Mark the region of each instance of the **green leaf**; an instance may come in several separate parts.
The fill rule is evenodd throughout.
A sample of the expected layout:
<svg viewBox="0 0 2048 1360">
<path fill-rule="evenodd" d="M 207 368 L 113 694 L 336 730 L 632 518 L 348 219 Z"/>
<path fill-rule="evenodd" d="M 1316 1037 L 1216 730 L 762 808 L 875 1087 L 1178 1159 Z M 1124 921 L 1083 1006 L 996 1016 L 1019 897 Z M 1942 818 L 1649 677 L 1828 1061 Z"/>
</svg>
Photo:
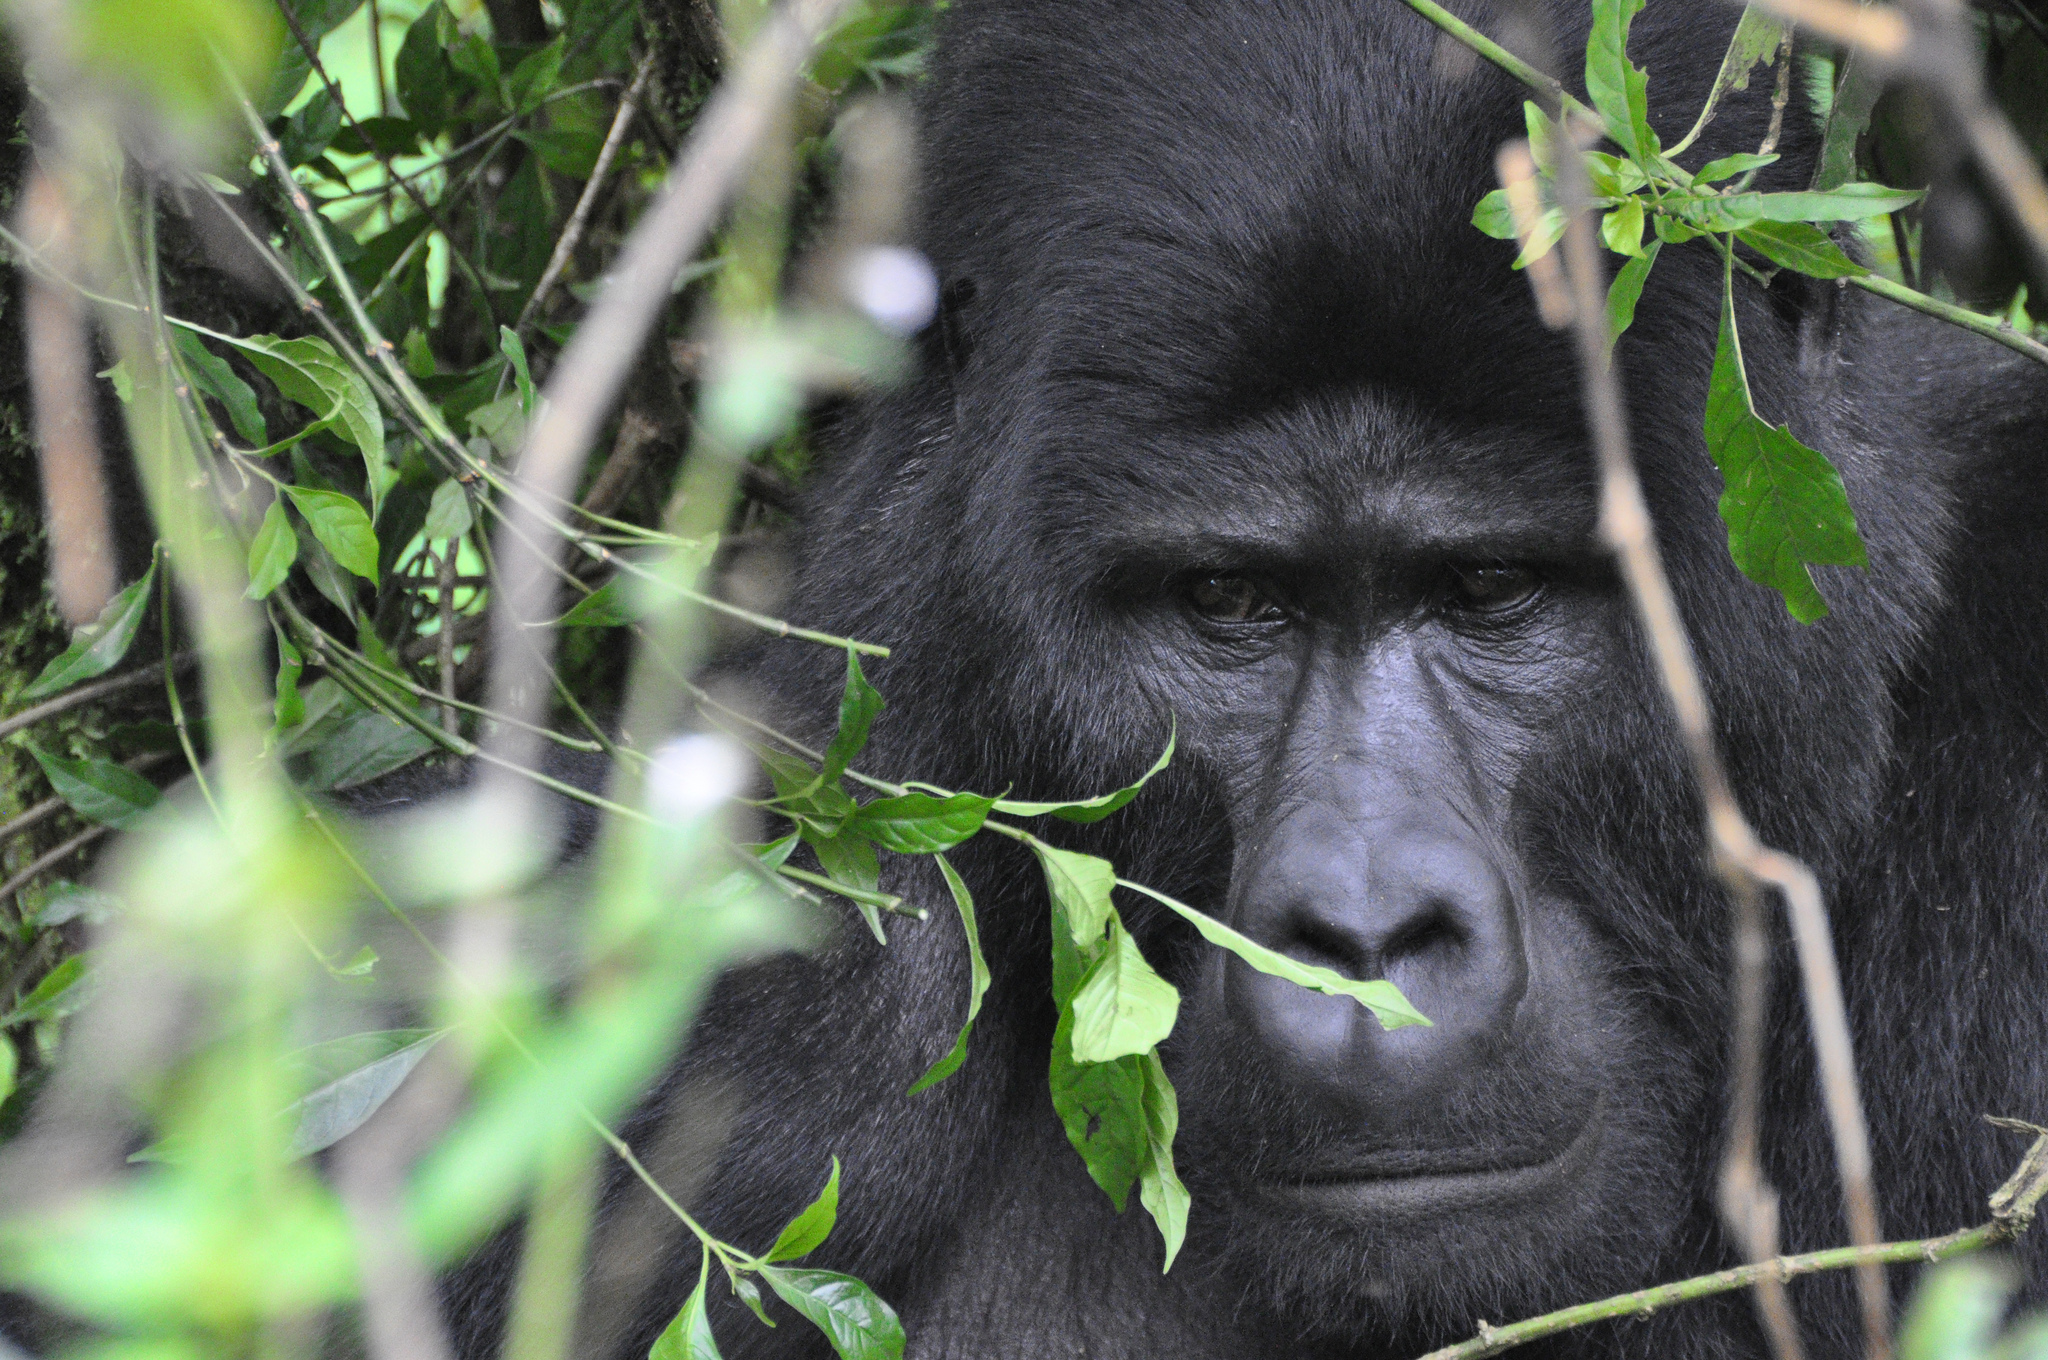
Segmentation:
<svg viewBox="0 0 2048 1360">
<path fill-rule="evenodd" d="M 1827 112 L 1822 139 L 1823 145 L 1812 187 L 1819 190 L 1831 190 L 1854 179 L 1857 172 L 1857 145 L 1869 127 L 1876 103 L 1890 84 L 1889 61 L 1850 49 L 1843 55 Z"/>
<path fill-rule="evenodd" d="M 88 989 L 80 984 L 86 976 L 87 964 L 86 956 L 75 953 L 52 968 L 11 1012 L 0 1018 L 0 1028 L 9 1028 L 15 1025 L 60 1019 L 73 1013 L 88 999 Z"/>
<path fill-rule="evenodd" d="M 1810 574 L 1809 565 L 1867 566 L 1867 553 L 1839 474 L 1825 457 L 1794 438 L 1787 427 L 1769 425 L 1755 411 L 1745 372 L 1735 314 L 1731 249 L 1724 271 L 1724 293 L 1718 340 L 1705 413 L 1704 433 L 1708 451 L 1725 478 L 1718 509 L 1729 530 L 1729 550 L 1738 568 L 1750 579 L 1780 592 L 1792 616 L 1804 623 L 1816 622 L 1829 611 Z"/>
<path fill-rule="evenodd" d="M 474 525 L 473 513 L 466 489 L 458 479 L 450 478 L 435 489 L 420 534 L 429 541 L 444 541 L 463 537 L 470 532 Z"/>
<path fill-rule="evenodd" d="M 1677 213 L 1687 225 L 1699 232 L 1722 233 L 1740 230 L 1762 219 L 1762 194 L 1720 195 L 1705 193 L 1697 195 L 1670 194 L 1665 197 L 1660 206 L 1668 211 Z"/>
<path fill-rule="evenodd" d="M 1066 1132 L 1092 1178 L 1122 1213 L 1130 1188 L 1150 1163 L 1150 1141 L 1145 1119 L 1146 1058 L 1126 1057 L 1107 1063 L 1080 1063 L 1073 1058 L 1070 1045 L 1072 1015 L 1063 1007 L 1052 1047 L 1049 1077 L 1050 1095 Z"/>
<path fill-rule="evenodd" d="M 868 838 L 884 849 L 906 854 L 931 853 L 947 849 L 978 833 L 996 800 L 969 793 L 957 793 L 945 799 L 917 792 L 901 796 L 881 799 L 862 805 L 846 825 L 848 830 Z"/>
<path fill-rule="evenodd" d="M 1673 244 L 1680 244 L 1698 237 L 1703 233 L 1681 222 L 1673 217 L 1660 212 L 1654 219 L 1654 227 L 1657 238 L 1661 241 Z"/>
<path fill-rule="evenodd" d="M 311 1091 L 287 1109 L 295 1125 L 288 1156 L 301 1158 L 329 1147 L 364 1124 L 396 1091 L 447 1031 L 433 1031 L 340 1076 Z M 350 1036 L 357 1039 L 383 1036 Z M 416 1031 L 397 1031 L 409 1035 Z"/>
<path fill-rule="evenodd" d="M 558 627 L 605 627 L 634 623 L 647 616 L 648 612 L 623 575 L 616 575 L 595 591 L 577 602 L 556 621 Z"/>
<path fill-rule="evenodd" d="M 18 1054 L 13 1044 L 4 1034 L 0 1034 L 0 1105 L 4 1105 L 17 1089 L 19 1066 Z"/>
<path fill-rule="evenodd" d="M 104 607 L 94 622 L 76 631 L 67 649 L 46 665 L 34 680 L 15 697 L 18 702 L 43 698 L 100 675 L 119 663 L 127 652 L 148 609 L 157 563 L 155 556 L 144 576 L 116 594 Z"/>
<path fill-rule="evenodd" d="M 1607 213 L 1601 222 L 1602 239 L 1609 249 L 1621 255 L 1640 258 L 1643 254 L 1644 212 L 1641 198 L 1630 196 L 1624 203 Z"/>
<path fill-rule="evenodd" d="M 70 759 L 57 755 L 29 742 L 28 748 L 57 794 L 79 815 L 103 824 L 119 828 L 131 827 L 160 800 L 160 792 L 139 774 L 113 762 L 98 758 Z"/>
<path fill-rule="evenodd" d="M 1763 155 L 1752 153 L 1737 153 L 1708 162 L 1693 176 L 1695 185 L 1707 185 L 1763 168 L 1779 160 L 1780 156 L 1776 154 Z"/>
<path fill-rule="evenodd" d="M 1626 51 L 1632 17 L 1643 8 L 1644 0 L 1592 0 L 1593 19 L 1586 46 L 1585 81 L 1588 94 L 1611 139 L 1638 162 L 1647 162 L 1658 153 L 1658 143 L 1647 119 L 1647 73 L 1630 62 Z"/>
<path fill-rule="evenodd" d="M 1652 239 L 1641 253 L 1622 266 L 1612 282 L 1607 295 L 1608 347 L 1610 354 L 1613 344 L 1632 324 L 1641 292 L 1664 242 L 1660 239 Z"/>
<path fill-rule="evenodd" d="M 314 412 L 317 420 L 335 426 L 355 445 L 364 460 L 373 521 L 380 510 L 384 493 L 396 477 L 387 460 L 382 415 L 367 381 L 334 351 L 325 339 L 315 338 L 283 340 L 274 336 L 261 335 L 231 340 L 277 387 L 282 396 Z"/>
<path fill-rule="evenodd" d="M 1502 240 L 1514 240 L 1517 234 L 1512 209 L 1505 189 L 1495 189 L 1484 195 L 1475 208 L 1471 220 L 1473 226 L 1489 237 Z"/>
<path fill-rule="evenodd" d="M 1679 145 L 1690 145 L 1715 116 L 1718 102 L 1730 89 L 1747 89 L 1754 65 L 1770 57 L 1782 44 L 1786 28 L 1781 21 L 1761 6 L 1749 3 L 1745 8 L 1731 39 L 1718 73 L 1693 127 Z"/>
<path fill-rule="evenodd" d="M 309 761 L 303 785 L 313 791 L 339 791 L 367 782 L 411 762 L 435 748 L 435 742 L 416 729 L 377 710 L 355 705 L 355 711 L 340 720 L 333 728 L 303 749 Z"/>
<path fill-rule="evenodd" d="M 453 72 L 444 53 L 440 28 L 449 17 L 441 0 L 434 0 L 409 27 L 394 64 L 397 95 L 410 119 L 430 133 L 448 121 L 454 111 Z"/>
<path fill-rule="evenodd" d="M 835 1155 L 827 1183 L 816 1199 L 785 1227 L 762 1259 L 771 1262 L 781 1262 L 797 1259 L 813 1251 L 827 1239 L 836 1222 L 840 1165 Z"/>
<path fill-rule="evenodd" d="M 342 567 L 376 584 L 378 574 L 378 545 L 370 518 L 358 502 L 343 493 L 288 485 L 285 490 L 317 539 Z"/>
<path fill-rule="evenodd" d="M 1527 243 L 1512 264 L 1514 270 L 1526 269 L 1528 265 L 1548 254 L 1565 232 L 1568 224 L 1567 216 L 1560 207 L 1545 208 Z"/>
<path fill-rule="evenodd" d="M 258 600 L 265 598 L 283 582 L 298 554 L 298 538 L 290 523 L 281 498 L 272 500 L 249 547 L 247 560 L 250 582 L 246 592 L 246 598 Z"/>
<path fill-rule="evenodd" d="M 559 36 L 551 42 L 525 56 L 510 74 L 507 82 L 512 98 L 514 112 L 529 112 L 556 88 L 564 52 L 565 36 Z M 524 383 L 530 394 L 531 385 L 529 380 Z"/>
<path fill-rule="evenodd" d="M 1732 194 L 1717 201 L 1728 205 L 1731 215 L 1778 222 L 1858 220 L 1886 214 L 1918 201 L 1925 191 L 1897 189 L 1874 183 L 1847 183 L 1833 190 Z"/>
<path fill-rule="evenodd" d="M 298 682 L 303 670 L 303 655 L 279 627 L 275 632 L 279 658 L 274 693 L 274 733 L 280 734 L 304 721 L 305 705 Z"/>
<path fill-rule="evenodd" d="M 1177 1018 L 1179 992 L 1154 970 L 1116 916 L 1109 917 L 1107 947 L 1092 966 L 1070 1003 L 1074 1019 L 1070 1039 L 1073 1056 L 1079 1062 L 1100 1063 L 1148 1052 L 1169 1035 Z"/>
<path fill-rule="evenodd" d="M 1076 947 L 1086 949 L 1100 943 L 1112 911 L 1111 893 L 1117 881 L 1113 865 L 1107 859 L 1052 847 L 1034 838 L 1028 842 L 1040 861 L 1052 902 Z"/>
<path fill-rule="evenodd" d="M 1531 159 L 1540 174 L 1546 179 L 1554 179 L 1559 164 L 1558 155 L 1560 136 L 1558 125 L 1541 106 L 1533 100 L 1525 100 L 1523 105 L 1527 138 Z"/>
<path fill-rule="evenodd" d="M 1648 185 L 1648 178 L 1642 169 L 1633 162 L 1604 152 L 1588 151 L 1583 154 L 1584 165 L 1596 196 L 1618 198 L 1632 194 Z"/>
<path fill-rule="evenodd" d="M 1152 898 L 1190 922 L 1206 940 L 1230 952 L 1255 969 L 1325 995 L 1350 997 L 1372 1012 L 1385 1030 L 1432 1023 L 1411 1005 L 1393 983 L 1384 979 L 1358 980 L 1346 978 L 1329 969 L 1296 960 L 1256 942 L 1210 916 L 1140 883 L 1118 879 L 1115 884 Z"/>
<path fill-rule="evenodd" d="M 262 446 L 268 442 L 268 434 L 253 389 L 237 375 L 227 363 L 207 349 L 196 334 L 175 326 L 170 331 L 194 388 L 220 402 L 237 434 L 251 445 Z"/>
<path fill-rule="evenodd" d="M 132 403 L 134 386 L 132 374 L 126 366 L 124 361 L 117 361 L 107 369 L 96 372 L 95 376 L 107 379 L 113 387 L 117 398 L 124 405 Z"/>
<path fill-rule="evenodd" d="M 1184 1240 L 1191 1197 L 1176 1173 L 1171 1150 L 1178 1126 L 1177 1096 L 1156 1052 L 1145 1055 L 1145 1084 L 1143 1102 L 1148 1157 L 1139 1175 L 1140 1201 L 1151 1215 L 1161 1235 L 1164 1246 L 1162 1273 L 1169 1271 Z"/>
<path fill-rule="evenodd" d="M 1866 275 L 1869 271 L 1846 255 L 1825 232 L 1807 223 L 1759 222 L 1739 232 L 1737 239 L 1750 246 L 1775 264 L 1817 279 L 1833 279 Z"/>
<path fill-rule="evenodd" d="M 825 752 L 821 777 L 827 783 L 837 780 L 866 744 L 872 724 L 884 707 L 884 700 L 866 679 L 862 671 L 858 654 L 849 647 L 847 651 L 847 669 L 839 713 L 839 725 L 835 735 Z"/>
<path fill-rule="evenodd" d="M 524 344 L 512 327 L 500 325 L 500 351 L 512 368 L 515 377 L 521 412 L 528 422 L 532 420 L 536 400 L 536 389 L 530 374 Z M 556 48 L 558 61 L 560 39 L 550 46 Z M 539 51 L 532 56 L 542 55 Z M 526 59 L 531 62 L 533 57 Z"/>
<path fill-rule="evenodd" d="M 782 1300 L 822 1330 L 842 1360 L 902 1360 L 906 1335 L 895 1312 L 863 1282 L 854 1277 L 830 1271 L 768 1267 L 760 1273 Z"/>
<path fill-rule="evenodd" d="M 446 46 L 446 56 L 453 68 L 468 80 L 472 87 L 495 104 L 502 105 L 506 98 L 498 55 L 492 45 L 478 33 L 462 33 Z"/>
<path fill-rule="evenodd" d="M 706 1299 L 710 1253 L 706 1250 L 700 1254 L 700 1279 L 683 1307 L 657 1339 L 650 1351 L 648 1360 L 722 1360 L 707 1316 Z"/>
<path fill-rule="evenodd" d="M 1130 803 L 1153 777 L 1168 767 L 1175 749 L 1178 731 L 1170 731 L 1168 742 L 1159 757 L 1135 782 L 1111 793 L 1083 800 L 1058 802 L 1027 802 L 999 798 L 993 810 L 1009 815 L 1023 817 L 1050 815 L 1065 821 L 1084 824 L 1099 821 Z"/>
<path fill-rule="evenodd" d="M 990 972 L 980 945 L 973 899 L 964 881 L 942 853 L 933 855 L 956 903 L 969 953 L 970 975 L 970 992 L 966 1018 L 950 1051 L 936 1062 L 905 1093 L 916 1094 L 940 1082 L 957 1070 L 965 1058 L 972 1029 L 990 982 Z"/>
<path fill-rule="evenodd" d="M 880 920 L 879 908 L 885 896 L 878 892 L 879 867 L 874 846 L 858 833 L 846 832 L 831 836 L 820 835 L 807 826 L 802 829 L 803 838 L 813 849 L 829 880 L 854 902 L 877 942 L 887 945 L 887 937 Z"/>
</svg>

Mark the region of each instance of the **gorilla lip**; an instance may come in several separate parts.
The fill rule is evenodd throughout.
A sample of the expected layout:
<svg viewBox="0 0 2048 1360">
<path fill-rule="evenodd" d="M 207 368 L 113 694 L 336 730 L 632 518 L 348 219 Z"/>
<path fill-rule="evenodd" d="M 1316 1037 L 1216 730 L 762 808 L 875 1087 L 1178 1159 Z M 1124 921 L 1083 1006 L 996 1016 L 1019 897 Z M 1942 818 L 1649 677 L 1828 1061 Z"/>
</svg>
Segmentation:
<svg viewBox="0 0 2048 1360">
<path fill-rule="evenodd" d="M 1569 1141 L 1561 1147 L 1516 1149 L 1513 1160 L 1482 1163 L 1477 1153 L 1435 1156 L 1413 1153 L 1381 1158 L 1382 1166 L 1360 1164 L 1311 1173 L 1290 1181 L 1267 1181 L 1258 1188 L 1266 1195 L 1286 1202 L 1292 1207 L 1350 1219 L 1370 1215 L 1375 1222 L 1483 1204 L 1503 1204 L 1535 1198 L 1560 1185 L 1576 1181 L 1589 1167 L 1599 1144 L 1601 1101 Z"/>
</svg>

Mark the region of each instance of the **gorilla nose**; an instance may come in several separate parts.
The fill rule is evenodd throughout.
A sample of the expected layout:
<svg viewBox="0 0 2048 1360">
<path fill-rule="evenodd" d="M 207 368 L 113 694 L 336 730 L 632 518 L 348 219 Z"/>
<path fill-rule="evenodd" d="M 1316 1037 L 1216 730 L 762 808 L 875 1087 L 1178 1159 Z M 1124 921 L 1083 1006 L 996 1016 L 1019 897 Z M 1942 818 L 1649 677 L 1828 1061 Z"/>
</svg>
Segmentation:
<svg viewBox="0 0 2048 1360">
<path fill-rule="evenodd" d="M 1513 894 L 1493 858 L 1469 838 L 1418 828 L 1363 835 L 1350 827 L 1291 827 L 1255 871 L 1240 913 L 1241 929 L 1270 948 L 1357 979 L 1386 978 L 1433 1024 L 1388 1031 L 1352 999 L 1320 995 L 1231 961 L 1225 984 L 1228 1010 L 1298 1092 L 1337 1118 L 1370 1120 L 1384 1131 L 1440 1111 L 1457 1089 L 1495 1065 L 1528 985 L 1528 966 Z"/>
</svg>

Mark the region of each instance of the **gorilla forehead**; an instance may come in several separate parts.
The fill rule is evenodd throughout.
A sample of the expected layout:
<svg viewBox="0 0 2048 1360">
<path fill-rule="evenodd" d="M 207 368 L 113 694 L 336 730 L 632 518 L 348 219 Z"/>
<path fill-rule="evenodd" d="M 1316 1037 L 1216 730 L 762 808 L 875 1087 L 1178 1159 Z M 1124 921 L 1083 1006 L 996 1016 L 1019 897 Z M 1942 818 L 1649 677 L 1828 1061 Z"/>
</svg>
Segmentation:
<svg viewBox="0 0 2048 1360">
<path fill-rule="evenodd" d="M 1455 425 L 1386 390 L 1356 389 L 1277 406 L 1237 421 L 1211 426 L 1186 421 L 1148 429 L 1113 424 L 1047 447 L 1034 469 L 1033 515 L 1040 540 L 1056 553 L 1103 561 L 1225 565 L 1319 561 L 1335 567 L 1405 552 L 1560 559 L 1586 550 L 1597 511 L 1590 458 L 1578 441 L 1502 426 Z"/>
</svg>

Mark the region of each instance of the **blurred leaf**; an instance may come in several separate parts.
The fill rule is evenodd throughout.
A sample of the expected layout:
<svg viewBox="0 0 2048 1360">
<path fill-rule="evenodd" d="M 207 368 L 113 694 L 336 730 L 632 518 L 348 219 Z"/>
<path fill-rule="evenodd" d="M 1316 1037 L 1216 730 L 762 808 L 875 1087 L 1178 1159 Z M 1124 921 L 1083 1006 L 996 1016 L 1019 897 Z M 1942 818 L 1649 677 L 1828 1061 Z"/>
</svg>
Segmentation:
<svg viewBox="0 0 2048 1360">
<path fill-rule="evenodd" d="M 26 744 L 55 791 L 74 811 L 93 821 L 119 828 L 130 827 L 161 800 L 159 791 L 142 776 L 118 764 L 98 758 L 70 759 L 54 754 L 31 742 Z"/>
<path fill-rule="evenodd" d="M 396 93 L 407 114 L 429 136 L 452 118 L 454 110 L 453 69 L 444 53 L 441 26 L 451 22 L 442 0 L 434 0 L 409 27 L 394 63 Z"/>
<path fill-rule="evenodd" d="M 421 532 L 428 541 L 443 541 L 460 538 L 468 534 L 473 526 L 473 513 L 466 489 L 458 479 L 450 478 L 435 489 Z"/>
<path fill-rule="evenodd" d="M 275 63 L 286 33 L 276 14 L 260 0 L 73 0 L 69 7 L 75 43 L 73 54 L 80 70 L 98 79 L 112 79 L 140 89 L 158 106 L 157 113 L 181 122 L 222 115 L 231 108 L 231 86 L 220 77 L 223 63 L 243 85 L 260 86 Z"/>
<path fill-rule="evenodd" d="M 446 1032 L 437 1030 L 313 1090 L 290 1107 L 286 1114 L 295 1116 L 295 1128 L 288 1155 L 301 1158 L 331 1146 L 366 1122 L 393 1094 Z"/>
<path fill-rule="evenodd" d="M 304 721 L 305 705 L 297 683 L 303 671 L 303 655 L 279 627 L 274 627 L 279 662 L 274 687 L 274 734 L 280 734 Z"/>
<path fill-rule="evenodd" d="M 1868 270 L 1848 257 L 1825 232 L 1807 223 L 1760 222 L 1737 233 L 1739 240 L 1755 249 L 1773 263 L 1814 278 L 1832 279 L 1865 275 Z"/>
<path fill-rule="evenodd" d="M 247 598 L 259 600 L 265 598 L 283 582 L 297 557 L 299 545 L 296 533 L 291 526 L 281 498 L 275 498 L 267 507 L 258 531 L 252 540 L 247 554 L 250 583 L 246 592 Z"/>
<path fill-rule="evenodd" d="M 1899 1360 L 1980 1360 L 1997 1334 L 2006 1303 L 2016 1284 L 2011 1267 L 2005 1261 L 1966 1257 L 1944 1262 L 1923 1275 L 1899 1330 Z"/>
<path fill-rule="evenodd" d="M 133 401 L 133 378 L 124 361 L 118 361 L 105 370 L 98 371 L 95 376 L 107 379 L 113 387 L 117 399 L 125 405 Z"/>
<path fill-rule="evenodd" d="M 656 1340 L 649 1353 L 649 1360 L 722 1360 L 709 1324 L 706 1308 L 706 1294 L 710 1253 L 705 1251 L 700 1254 L 700 1278 L 684 1306 Z"/>
<path fill-rule="evenodd" d="M 280 151 L 289 166 L 301 166 L 322 157 L 342 125 L 344 111 L 325 84 L 319 86 L 301 107 L 287 118 L 279 136 Z"/>
<path fill-rule="evenodd" d="M 497 53 L 489 42 L 477 33 L 459 33 L 445 48 L 447 58 L 454 70 L 466 78 L 476 91 L 501 109 L 506 105 L 505 91 Z"/>
<path fill-rule="evenodd" d="M 10 1028 L 18 1024 L 60 1019 L 73 1013 L 88 1000 L 88 988 L 81 984 L 87 975 L 86 955 L 72 954 L 53 967 L 12 1011 L 0 1019 L 0 1028 Z"/>
<path fill-rule="evenodd" d="M 121 910 L 120 899 L 111 893 L 59 878 L 42 891 L 38 905 L 28 914 L 26 926 L 33 930 L 49 929 L 76 920 L 91 925 L 101 924 L 115 918 Z"/>
<path fill-rule="evenodd" d="M 769 1267 L 760 1274 L 787 1304 L 808 1319 L 825 1334 L 842 1360 L 901 1360 L 905 1345 L 904 1332 L 895 1312 L 858 1278 L 830 1271 Z"/>
<path fill-rule="evenodd" d="M 827 783 L 837 780 L 866 744 L 871 727 L 885 706 L 883 698 L 865 678 L 857 653 L 849 648 L 847 652 L 847 669 L 839 711 L 839 726 L 825 752 L 821 777 Z"/>
<path fill-rule="evenodd" d="M 184 362 L 195 389 L 218 400 L 227 413 L 231 425 L 242 439 L 252 445 L 261 446 L 268 442 L 268 434 L 253 389 L 237 375 L 225 361 L 208 350 L 197 335 L 180 327 L 172 327 L 170 332 Z"/>
<path fill-rule="evenodd" d="M 967 1015 L 951 1050 L 931 1066 L 905 1094 L 916 1094 L 943 1080 L 960 1067 L 966 1055 L 971 1032 L 990 982 L 990 972 L 981 948 L 973 899 L 964 881 L 942 854 L 934 854 L 934 858 L 952 894 L 959 913 L 968 950 L 970 969 L 970 988 Z"/>
<path fill-rule="evenodd" d="M 382 413 L 367 382 L 321 338 L 283 340 L 274 336 L 260 335 L 232 341 L 277 387 L 282 396 L 314 412 L 319 421 L 332 423 L 356 446 L 364 460 L 373 521 L 394 476 L 387 462 Z M 374 569 L 357 573 L 375 579 Z M 349 566 L 346 555 L 336 552 L 337 557 Z"/>
<path fill-rule="evenodd" d="M 380 957 L 374 949 L 366 945 L 358 950 L 347 963 L 340 965 L 329 965 L 328 970 L 333 976 L 340 978 L 366 977 L 371 974 Z"/>
<path fill-rule="evenodd" d="M 832 1160 L 828 1182 L 815 1200 L 784 1228 L 763 1259 L 772 1263 L 797 1259 L 816 1249 L 827 1239 L 836 1222 L 840 1168 L 836 1155 Z"/>
<path fill-rule="evenodd" d="M 68 648 L 45 666 L 35 679 L 15 697 L 17 702 L 43 698 L 105 673 L 124 658 L 149 607 L 157 561 L 155 556 L 144 576 L 116 594 L 104 607 L 94 622 L 76 631 Z"/>
<path fill-rule="evenodd" d="M 507 80 L 514 112 L 531 112 L 557 85 L 567 36 L 557 36 L 554 40 L 525 56 L 514 69 Z"/>
<path fill-rule="evenodd" d="M 375 583 L 377 579 L 378 546 L 370 518 L 356 500 L 342 493 L 288 485 L 285 490 L 317 539 L 344 568 Z"/>
<path fill-rule="evenodd" d="M 468 414 L 467 421 L 473 431 L 488 440 L 501 461 L 511 462 L 515 459 L 525 440 L 527 424 L 519 393 L 514 391 L 480 405 Z"/>
<path fill-rule="evenodd" d="M 1505 189 L 1495 189 L 1484 195 L 1475 208 L 1471 220 L 1472 225 L 1489 237 L 1502 240 L 1514 240 L 1517 234 L 1513 212 Z"/>
<path fill-rule="evenodd" d="M 1130 803 L 1151 779 L 1170 765 L 1177 739 L 1177 729 L 1169 733 L 1169 740 L 1159 757 L 1135 782 L 1111 793 L 1083 800 L 1058 802 L 1030 802 L 1002 799 L 995 803 L 994 810 L 1008 815 L 1024 817 L 1050 815 L 1062 820 L 1084 824 L 1099 821 Z"/>
<path fill-rule="evenodd" d="M 500 325 L 500 351 L 511 367 L 515 378 L 521 414 L 527 421 L 531 421 L 535 407 L 536 391 L 529 369 L 524 345 L 516 332 L 510 327 Z"/>
<path fill-rule="evenodd" d="M 370 116 L 360 118 L 334 136 L 332 142 L 333 150 L 344 154 L 361 155 L 377 154 L 387 157 L 416 155 L 420 150 L 420 128 L 408 118 L 388 116 Z"/>
<path fill-rule="evenodd" d="M 305 749 L 309 764 L 303 785 L 313 791 L 340 791 L 369 781 L 403 766 L 437 748 L 434 742 L 416 729 L 375 709 L 362 708 L 345 718 L 329 733 Z"/>
<path fill-rule="evenodd" d="M 1077 1061 L 1096 1064 L 1147 1052 L 1171 1033 L 1178 1012 L 1179 992 L 1155 971 L 1115 915 L 1110 915 L 1105 951 L 1095 960 L 1071 1002 L 1073 1025 L 1070 1037 L 1071 1052 Z"/>
<path fill-rule="evenodd" d="M 918 792 L 901 796 L 879 799 L 861 806 L 848 823 L 848 830 L 868 838 L 882 848 L 905 854 L 925 854 L 950 848 L 979 831 L 996 799 L 962 792 L 943 799 Z"/>
<path fill-rule="evenodd" d="M 1601 116 L 1610 138 L 1635 160 L 1646 163 L 1658 152 L 1659 143 L 1647 120 L 1647 74 L 1628 59 L 1627 48 L 1631 21 L 1643 6 L 1644 0 L 1592 0 L 1592 25 L 1587 42 L 1584 75 L 1589 98 Z"/>
<path fill-rule="evenodd" d="M 299 561 L 308 578 L 325 598 L 351 618 L 355 615 L 354 595 L 356 588 L 356 579 L 337 563 L 330 552 L 315 537 L 301 537 Z"/>
<path fill-rule="evenodd" d="M 1704 421 L 1706 447 L 1725 478 L 1718 511 L 1728 527 L 1730 554 L 1747 577 L 1781 593 L 1792 616 L 1804 623 L 1815 623 L 1829 611 L 1811 576 L 1809 565 L 1868 566 L 1867 554 L 1839 474 L 1824 456 L 1795 439 L 1786 426 L 1771 426 L 1755 412 L 1745 371 L 1735 315 L 1732 263 L 1727 267 L 1719 332 Z"/>
<path fill-rule="evenodd" d="M 17 1088 L 19 1061 L 17 1052 L 12 1042 L 4 1034 L 0 1034 L 0 1106 L 4 1104 L 14 1093 Z"/>
</svg>

